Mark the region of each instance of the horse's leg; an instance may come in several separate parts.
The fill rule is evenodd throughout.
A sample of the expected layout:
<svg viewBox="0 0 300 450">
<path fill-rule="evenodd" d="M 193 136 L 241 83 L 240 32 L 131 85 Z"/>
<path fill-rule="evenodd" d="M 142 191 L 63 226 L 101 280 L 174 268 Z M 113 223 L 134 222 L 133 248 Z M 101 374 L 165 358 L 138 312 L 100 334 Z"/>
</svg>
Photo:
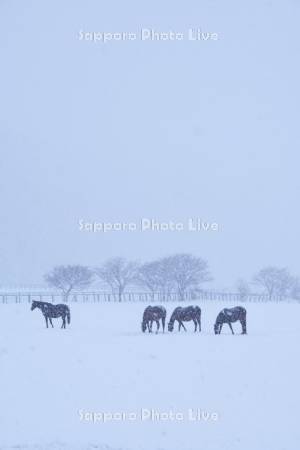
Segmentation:
<svg viewBox="0 0 300 450">
<path fill-rule="evenodd" d="M 199 332 L 201 332 L 201 317 L 198 318 Z"/>
<path fill-rule="evenodd" d="M 197 330 L 197 323 L 196 319 L 193 319 L 194 325 L 195 327 L 194 332 L 198 331 Z"/>
<path fill-rule="evenodd" d="M 233 328 L 232 327 L 231 322 L 228 322 L 228 324 L 231 330 L 232 334 L 234 334 Z"/>
<path fill-rule="evenodd" d="M 158 332 L 160 327 L 159 320 L 156 320 L 157 330 L 156 331 L 156 335 Z"/>
<path fill-rule="evenodd" d="M 244 319 L 242 319 L 241 322 L 242 330 L 242 334 L 247 334 L 246 324 L 246 320 Z"/>
<path fill-rule="evenodd" d="M 49 317 L 50 325 L 51 323 L 52 328 L 54 328 L 52 321 L 52 318 Z"/>
<path fill-rule="evenodd" d="M 62 324 L 61 328 L 65 328 L 66 327 L 65 316 L 64 314 L 62 317 Z"/>
<path fill-rule="evenodd" d="M 48 318 L 45 314 L 46 327 L 48 328 Z"/>
<path fill-rule="evenodd" d="M 181 326 L 181 322 L 179 320 L 178 324 L 179 322 L 178 330 L 180 333 Z"/>
<path fill-rule="evenodd" d="M 185 326 L 184 325 L 182 321 L 180 322 L 184 330 L 187 331 Z"/>
<path fill-rule="evenodd" d="M 152 333 L 153 320 L 150 321 L 149 332 Z"/>
</svg>

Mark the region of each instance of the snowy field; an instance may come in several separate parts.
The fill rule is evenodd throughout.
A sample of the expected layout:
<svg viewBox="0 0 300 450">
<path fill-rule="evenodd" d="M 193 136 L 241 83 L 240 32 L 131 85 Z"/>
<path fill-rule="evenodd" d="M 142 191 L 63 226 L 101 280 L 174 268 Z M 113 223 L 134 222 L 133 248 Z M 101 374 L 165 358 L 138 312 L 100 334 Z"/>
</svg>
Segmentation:
<svg viewBox="0 0 300 450">
<path fill-rule="evenodd" d="M 218 312 L 227 305 L 215 302 L 200 303 L 202 310 L 202 332 L 194 335 L 192 323 L 187 324 L 188 333 L 142 334 L 140 328 L 141 315 L 146 304 L 71 304 L 72 322 L 66 330 L 60 329 L 60 319 L 55 320 L 55 329 L 46 329 L 40 310 L 30 312 L 30 304 L 0 305 L 0 384 L 1 388 L 0 431 L 0 448 L 68 450 L 108 449 L 149 450 L 297 450 L 300 441 L 299 412 L 299 380 L 300 304 L 245 304 L 248 311 L 248 336 L 234 335 L 224 326 L 224 334 L 216 337 L 213 333 L 213 323 Z M 168 317 L 176 304 L 167 303 Z M 88 413 L 96 413 L 93 424 Z M 240 324 L 234 324 L 234 329 L 240 333 Z M 198 420 L 194 420 L 197 410 L 201 411 Z M 111 413 L 121 413 L 123 417 L 116 415 L 111 419 Z"/>
</svg>

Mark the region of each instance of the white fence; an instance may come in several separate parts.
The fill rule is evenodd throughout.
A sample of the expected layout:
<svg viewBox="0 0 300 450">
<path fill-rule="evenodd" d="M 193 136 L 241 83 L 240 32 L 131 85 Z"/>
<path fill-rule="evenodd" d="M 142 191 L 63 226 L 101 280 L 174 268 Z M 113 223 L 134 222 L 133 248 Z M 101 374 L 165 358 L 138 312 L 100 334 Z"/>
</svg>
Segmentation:
<svg viewBox="0 0 300 450">
<path fill-rule="evenodd" d="M 58 303 L 63 301 L 72 302 L 139 302 L 151 302 L 188 301 L 202 300 L 232 302 L 238 302 L 251 301 L 255 302 L 278 301 L 287 301 L 282 297 L 272 297 L 272 299 L 265 295 L 257 294 L 242 295 L 238 293 L 233 293 L 209 291 L 201 291 L 196 294 L 192 292 L 187 292 L 183 300 L 179 298 L 178 293 L 172 292 L 167 294 L 159 292 L 152 293 L 148 292 L 125 292 L 119 296 L 117 293 L 110 293 L 101 291 L 83 292 L 75 292 L 70 294 L 67 301 L 60 292 L 47 290 L 39 291 L 32 291 L 22 291 L 18 292 L 6 291 L 8 292 L 0 291 L 0 303 L 8 304 L 11 303 L 30 303 L 35 300 L 53 303 Z"/>
</svg>

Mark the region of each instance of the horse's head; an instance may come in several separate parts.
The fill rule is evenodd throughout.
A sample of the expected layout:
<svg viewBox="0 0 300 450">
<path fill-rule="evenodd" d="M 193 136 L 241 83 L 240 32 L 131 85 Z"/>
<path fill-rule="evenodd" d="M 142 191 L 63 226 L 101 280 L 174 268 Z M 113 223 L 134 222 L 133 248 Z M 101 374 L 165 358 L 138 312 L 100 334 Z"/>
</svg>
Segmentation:
<svg viewBox="0 0 300 450">
<path fill-rule="evenodd" d="M 173 332 L 174 328 L 174 322 L 169 322 L 168 325 L 168 330 L 169 332 Z"/>
<path fill-rule="evenodd" d="M 144 319 L 141 324 L 142 332 L 145 332 L 147 327 L 146 325 L 146 321 Z"/>
<path fill-rule="evenodd" d="M 38 307 L 38 302 L 37 301 L 33 301 L 31 307 L 31 311 L 32 311 L 36 308 Z"/>
</svg>

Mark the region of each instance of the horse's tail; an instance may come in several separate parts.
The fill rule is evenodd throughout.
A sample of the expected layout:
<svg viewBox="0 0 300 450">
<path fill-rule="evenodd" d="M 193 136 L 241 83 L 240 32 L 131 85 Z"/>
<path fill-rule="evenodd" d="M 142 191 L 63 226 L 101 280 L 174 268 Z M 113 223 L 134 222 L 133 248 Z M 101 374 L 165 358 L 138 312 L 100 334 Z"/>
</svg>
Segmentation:
<svg viewBox="0 0 300 450">
<path fill-rule="evenodd" d="M 246 309 L 244 309 L 242 315 L 241 322 L 242 326 L 242 330 L 243 334 L 247 334 L 247 313 Z"/>
<path fill-rule="evenodd" d="M 194 308 L 196 315 L 196 319 L 198 322 L 199 327 L 199 331 L 201 331 L 201 308 L 199 306 L 195 306 L 195 310 Z"/>
<path fill-rule="evenodd" d="M 67 321 L 69 325 L 71 321 L 71 315 L 69 307 L 67 307 Z"/>
<path fill-rule="evenodd" d="M 199 325 L 199 331 L 201 331 L 201 312 L 202 314 L 201 309 L 200 307 L 197 307 L 198 319 L 199 323 L 198 321 Z"/>
<path fill-rule="evenodd" d="M 165 330 L 166 315 L 166 313 L 167 315 L 166 310 L 164 307 L 162 317 L 163 333 Z"/>
</svg>

